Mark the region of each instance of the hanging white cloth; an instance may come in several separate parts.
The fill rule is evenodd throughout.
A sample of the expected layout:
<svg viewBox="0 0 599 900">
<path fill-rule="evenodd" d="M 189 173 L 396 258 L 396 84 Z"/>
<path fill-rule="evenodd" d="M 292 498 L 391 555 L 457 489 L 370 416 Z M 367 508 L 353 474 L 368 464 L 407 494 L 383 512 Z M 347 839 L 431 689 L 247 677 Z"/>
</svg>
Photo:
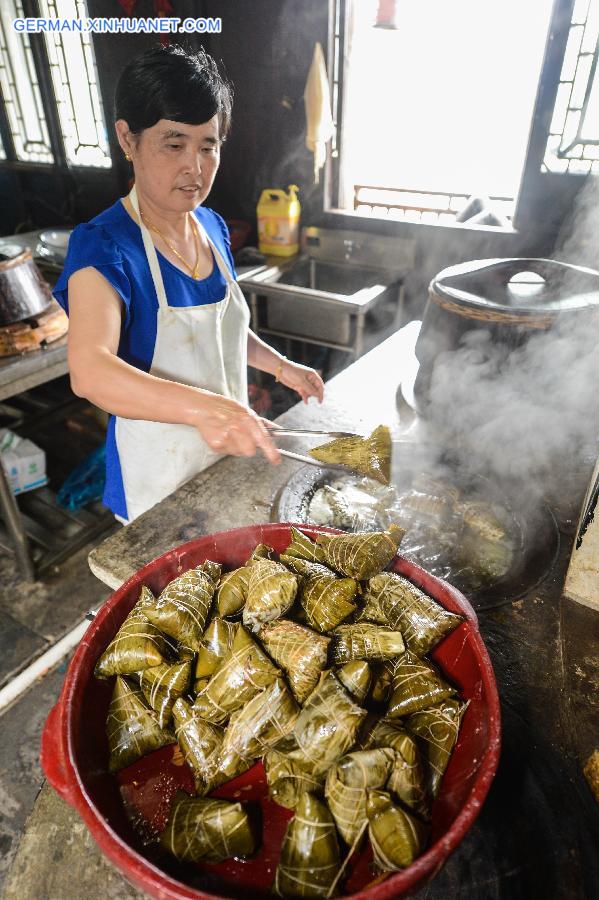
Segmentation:
<svg viewBox="0 0 599 900">
<path fill-rule="evenodd" d="M 334 132 L 334 124 L 331 110 L 329 86 L 323 51 L 320 43 L 316 43 L 312 60 L 304 92 L 304 98 L 307 128 L 306 137 L 306 146 L 314 155 L 314 182 L 319 183 L 319 174 L 326 160 L 327 144 Z"/>
<path fill-rule="evenodd" d="M 137 215 L 158 302 L 156 343 L 150 370 L 151 375 L 212 391 L 247 405 L 247 347 L 249 311 L 243 294 L 220 253 L 196 217 L 196 223 L 206 238 L 219 268 L 227 283 L 226 294 L 222 301 L 191 307 L 169 307 L 156 251 L 148 230 L 141 219 L 135 186 L 128 196 Z M 222 456 L 211 450 L 195 427 L 117 417 L 115 433 L 122 474 L 129 521 L 133 520 Z"/>
</svg>

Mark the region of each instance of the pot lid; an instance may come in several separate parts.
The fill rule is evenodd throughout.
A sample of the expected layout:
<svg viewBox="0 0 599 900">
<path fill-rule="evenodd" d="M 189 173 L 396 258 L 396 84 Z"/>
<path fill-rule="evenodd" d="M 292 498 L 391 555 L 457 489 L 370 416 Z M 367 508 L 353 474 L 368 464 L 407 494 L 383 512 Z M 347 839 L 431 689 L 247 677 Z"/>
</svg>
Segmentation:
<svg viewBox="0 0 599 900">
<path fill-rule="evenodd" d="M 492 308 L 508 312 L 519 312 L 524 315 L 541 312 L 556 314 L 561 311 L 585 309 L 599 306 L 599 272 L 592 269 L 568 264 L 554 260 L 535 258 L 498 259 L 476 260 L 443 269 L 432 281 L 430 287 L 431 295 L 449 299 L 458 304 L 470 307 Z"/>
</svg>

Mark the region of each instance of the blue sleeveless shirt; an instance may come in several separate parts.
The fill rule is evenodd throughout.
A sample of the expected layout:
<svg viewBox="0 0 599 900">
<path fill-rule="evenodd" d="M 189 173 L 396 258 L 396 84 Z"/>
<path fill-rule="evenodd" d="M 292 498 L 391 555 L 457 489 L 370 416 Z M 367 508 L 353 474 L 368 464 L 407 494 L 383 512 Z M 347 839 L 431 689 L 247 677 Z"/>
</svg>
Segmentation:
<svg viewBox="0 0 599 900">
<path fill-rule="evenodd" d="M 139 228 L 119 201 L 86 224 L 76 226 L 70 237 L 64 268 L 52 294 L 68 314 L 68 278 L 80 269 L 92 267 L 99 271 L 117 292 L 123 304 L 125 313 L 118 351 L 119 358 L 145 372 L 150 370 L 156 339 L 158 303 Z M 214 259 L 212 272 L 207 278 L 197 281 L 183 272 L 157 251 L 160 267 L 169 304 L 173 306 L 195 306 L 222 301 L 226 292 L 226 283 Z M 110 415 L 106 443 L 106 483 L 103 501 L 118 517 L 128 518 L 120 464 L 115 435 L 115 417 Z M 214 211 L 200 206 L 193 211 L 235 276 L 228 231 L 223 219 Z"/>
</svg>

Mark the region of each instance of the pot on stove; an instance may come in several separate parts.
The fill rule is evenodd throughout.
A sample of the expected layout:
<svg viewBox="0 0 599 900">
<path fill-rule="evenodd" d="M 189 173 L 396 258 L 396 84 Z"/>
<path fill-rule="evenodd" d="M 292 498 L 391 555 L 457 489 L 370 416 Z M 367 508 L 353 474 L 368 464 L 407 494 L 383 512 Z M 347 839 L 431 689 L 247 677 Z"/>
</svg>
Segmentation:
<svg viewBox="0 0 599 900">
<path fill-rule="evenodd" d="M 38 315 L 46 310 L 52 302 L 50 289 L 33 260 L 32 252 L 14 244 L 0 244 L 0 327 L 8 325 Z"/>
<path fill-rule="evenodd" d="M 484 333 L 493 345 L 503 345 L 508 351 L 522 345 L 533 335 L 552 328 L 560 316 L 599 316 L 599 271 L 553 260 L 532 258 L 476 260 L 443 269 L 431 282 L 420 334 L 416 346 L 416 353 L 420 366 L 414 387 L 414 395 L 420 412 L 427 413 L 430 384 L 437 357 L 444 352 L 456 350 L 477 332 Z"/>
</svg>

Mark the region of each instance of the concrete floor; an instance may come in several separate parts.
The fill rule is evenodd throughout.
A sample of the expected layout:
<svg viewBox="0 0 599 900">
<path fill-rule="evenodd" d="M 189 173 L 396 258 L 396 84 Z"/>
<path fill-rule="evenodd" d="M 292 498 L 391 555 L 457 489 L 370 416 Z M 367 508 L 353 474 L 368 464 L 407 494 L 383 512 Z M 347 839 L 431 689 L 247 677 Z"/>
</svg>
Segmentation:
<svg viewBox="0 0 599 900">
<path fill-rule="evenodd" d="M 89 610 L 102 604 L 110 591 L 91 574 L 87 562 L 88 546 L 77 553 L 50 575 L 32 584 L 20 581 L 13 559 L 5 553 L 0 554 L 0 686 L 8 682 L 80 622 Z M 0 714 L 0 894 L 26 822 L 43 781 L 39 760 L 40 737 L 46 717 L 59 694 L 68 661 L 67 657 L 53 670 L 40 677 L 15 703 Z"/>
</svg>

